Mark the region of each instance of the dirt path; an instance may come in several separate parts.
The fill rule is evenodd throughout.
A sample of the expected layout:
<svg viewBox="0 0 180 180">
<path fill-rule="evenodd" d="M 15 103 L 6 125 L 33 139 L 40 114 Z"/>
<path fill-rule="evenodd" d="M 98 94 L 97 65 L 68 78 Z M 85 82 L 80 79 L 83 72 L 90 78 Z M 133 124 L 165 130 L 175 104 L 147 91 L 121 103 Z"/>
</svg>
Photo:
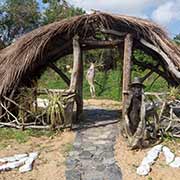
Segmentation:
<svg viewBox="0 0 180 180">
<path fill-rule="evenodd" d="M 119 132 L 118 125 L 118 119 L 119 115 L 116 110 L 108 110 L 100 109 L 93 106 L 89 106 L 84 110 L 84 114 L 86 114 L 86 118 L 80 125 L 80 129 L 77 133 L 73 146 L 73 150 L 71 151 L 67 160 L 67 164 L 66 179 L 69 180 L 122 180 L 121 175 L 120 168 L 116 164 L 114 156 L 114 146 L 117 136 Z"/>
</svg>

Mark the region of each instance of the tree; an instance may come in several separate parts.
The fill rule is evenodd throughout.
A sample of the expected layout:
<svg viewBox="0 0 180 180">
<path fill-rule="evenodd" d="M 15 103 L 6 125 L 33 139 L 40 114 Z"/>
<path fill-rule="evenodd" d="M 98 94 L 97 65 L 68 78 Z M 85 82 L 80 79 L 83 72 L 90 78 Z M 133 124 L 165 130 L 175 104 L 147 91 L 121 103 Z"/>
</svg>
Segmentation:
<svg viewBox="0 0 180 180">
<path fill-rule="evenodd" d="M 47 4 L 47 8 L 45 8 L 45 10 L 43 14 L 43 23 L 46 24 L 66 18 L 68 18 L 77 15 L 81 15 L 85 13 L 86 12 L 82 9 L 77 7 L 75 7 L 71 5 L 65 0 L 43 0 L 43 3 Z"/>
<path fill-rule="evenodd" d="M 25 33 L 30 31 L 35 28 L 39 26 L 40 14 L 38 3 L 37 4 L 36 0 L 4 0 L 4 4 L 0 4 L 0 33 L 2 36 L 3 41 L 7 44 L 11 43 L 12 41 L 13 40 Z"/>
<path fill-rule="evenodd" d="M 174 37 L 174 41 L 179 45 L 180 45 L 180 33 L 178 34 Z"/>
</svg>

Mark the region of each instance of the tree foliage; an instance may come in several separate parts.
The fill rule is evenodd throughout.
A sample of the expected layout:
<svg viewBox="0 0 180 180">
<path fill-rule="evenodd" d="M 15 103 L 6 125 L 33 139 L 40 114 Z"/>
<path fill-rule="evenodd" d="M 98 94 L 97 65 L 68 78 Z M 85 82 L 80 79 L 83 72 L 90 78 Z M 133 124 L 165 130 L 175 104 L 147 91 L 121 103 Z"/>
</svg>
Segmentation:
<svg viewBox="0 0 180 180">
<path fill-rule="evenodd" d="M 75 7 L 71 5 L 65 0 L 43 0 L 43 3 L 47 4 L 47 8 L 45 8 L 45 10 L 43 14 L 43 23 L 46 24 L 66 18 L 68 18 L 77 15 L 81 15 L 85 13 L 85 11 L 81 8 Z"/>
<path fill-rule="evenodd" d="M 175 43 L 179 45 L 180 45 L 180 33 L 178 34 L 174 37 L 174 39 Z"/>
<path fill-rule="evenodd" d="M 133 55 L 134 59 L 138 61 L 139 62 L 143 63 L 144 65 L 149 64 L 153 65 L 151 66 L 156 66 L 157 64 L 157 63 L 153 58 L 142 51 L 138 49 L 137 49 L 133 51 Z M 145 69 L 146 68 L 142 67 L 134 65 L 134 70 L 139 71 L 144 71 Z"/>
<path fill-rule="evenodd" d="M 39 1 L 37 0 L 3 0 L 3 1 L 0 5 L 0 37 L 6 44 L 7 45 L 11 43 L 12 41 L 25 33 L 30 31 L 36 28 L 41 25 L 51 23 L 55 21 L 70 17 L 77 15 L 80 15 L 86 13 L 82 9 L 77 7 L 77 8 L 71 5 L 65 0 L 43 0 L 44 6 L 44 8 L 39 9 Z"/>
<path fill-rule="evenodd" d="M 4 0 L 4 4 L 0 4 L 0 33 L 2 37 L 3 40 L 8 44 L 14 39 L 15 39 L 25 33 L 39 26 L 40 14 L 40 13 L 37 1 L 35 0 Z"/>
</svg>

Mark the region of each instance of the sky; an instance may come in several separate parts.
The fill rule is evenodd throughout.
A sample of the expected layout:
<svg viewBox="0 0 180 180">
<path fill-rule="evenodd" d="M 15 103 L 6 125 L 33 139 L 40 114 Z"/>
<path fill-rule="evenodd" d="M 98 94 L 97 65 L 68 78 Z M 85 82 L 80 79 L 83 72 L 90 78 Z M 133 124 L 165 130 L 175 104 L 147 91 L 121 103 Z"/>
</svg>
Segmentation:
<svg viewBox="0 0 180 180">
<path fill-rule="evenodd" d="M 122 14 L 134 16 L 149 19 L 161 25 L 161 27 L 169 33 L 169 36 L 174 37 L 175 35 L 180 33 L 180 0 L 68 0 L 68 2 L 76 7 L 81 7 L 89 13 L 91 12 L 91 9 L 99 10 L 104 12 L 108 12 L 118 14 Z"/>
</svg>

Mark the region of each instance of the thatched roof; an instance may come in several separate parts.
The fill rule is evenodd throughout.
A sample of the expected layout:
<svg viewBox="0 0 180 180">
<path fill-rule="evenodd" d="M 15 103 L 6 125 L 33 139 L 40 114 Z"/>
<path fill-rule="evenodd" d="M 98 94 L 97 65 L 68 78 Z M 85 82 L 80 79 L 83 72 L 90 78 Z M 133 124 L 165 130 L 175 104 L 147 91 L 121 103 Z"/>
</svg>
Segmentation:
<svg viewBox="0 0 180 180">
<path fill-rule="evenodd" d="M 26 83 L 31 79 L 35 78 L 38 73 L 46 67 L 48 63 L 56 60 L 63 56 L 72 53 L 72 39 L 77 33 L 81 40 L 94 37 L 96 32 L 103 28 L 108 30 L 109 29 L 121 32 L 129 32 L 133 34 L 134 38 L 134 47 L 142 49 L 156 58 L 160 63 L 164 69 L 167 78 L 172 85 L 178 85 L 180 81 L 179 71 L 180 67 L 180 51 L 176 45 L 172 43 L 165 32 L 156 24 L 152 22 L 138 18 L 120 15 L 113 15 L 99 12 L 88 15 L 79 16 L 57 22 L 41 27 L 23 36 L 10 46 L 0 51 L 0 95 L 8 95 L 21 83 Z M 158 54 L 153 48 L 149 48 L 142 43 L 140 38 L 142 38 L 155 47 L 161 51 Z M 161 52 L 165 54 L 170 61 L 167 63 L 162 56 Z M 87 46 L 83 49 L 91 49 L 96 48 L 96 46 Z M 175 73 L 171 66 L 175 67 Z"/>
</svg>

